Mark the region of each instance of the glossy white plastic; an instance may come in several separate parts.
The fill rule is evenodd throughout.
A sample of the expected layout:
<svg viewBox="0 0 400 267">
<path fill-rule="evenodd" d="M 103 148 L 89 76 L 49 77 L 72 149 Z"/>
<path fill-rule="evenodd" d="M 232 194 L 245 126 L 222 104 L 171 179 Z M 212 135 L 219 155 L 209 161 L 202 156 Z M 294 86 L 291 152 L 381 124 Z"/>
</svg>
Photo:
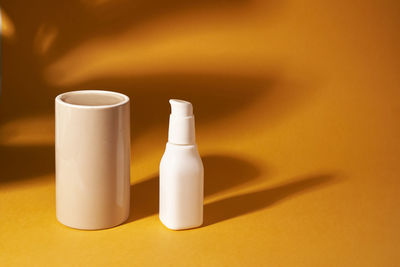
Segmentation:
<svg viewBox="0 0 400 267">
<path fill-rule="evenodd" d="M 192 105 L 190 102 L 170 99 L 171 109 L 168 143 L 160 164 L 160 197 L 159 216 L 162 223 L 168 228 L 174 230 L 179 230 L 197 227 L 203 223 L 203 203 L 204 171 L 202 162 L 198 152 L 195 140 L 195 126 Z"/>
</svg>

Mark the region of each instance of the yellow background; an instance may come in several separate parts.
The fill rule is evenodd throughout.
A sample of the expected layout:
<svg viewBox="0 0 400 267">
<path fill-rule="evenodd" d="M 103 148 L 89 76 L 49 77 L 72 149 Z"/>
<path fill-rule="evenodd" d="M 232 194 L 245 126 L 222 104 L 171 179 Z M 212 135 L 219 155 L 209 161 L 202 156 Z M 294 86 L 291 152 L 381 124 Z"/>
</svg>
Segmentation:
<svg viewBox="0 0 400 267">
<path fill-rule="evenodd" d="M 46 0 L 28 1 L 2 0 L 3 30 L 2 50 L 3 80 L 0 104 L 0 266 L 32 265 L 41 266 L 109 266 L 113 265 L 164 266 L 400 266 L 400 234 L 400 5 L 398 1 L 206 0 L 201 1 L 89 0 L 54 1 Z M 61 92 L 78 89 L 100 89 L 113 90 L 130 95 L 132 102 L 132 206 L 130 219 L 121 226 L 101 231 L 82 231 L 70 229 L 58 223 L 55 217 L 54 156 L 54 97 Z M 205 167 L 205 222 L 202 228 L 177 232 L 168 230 L 158 221 L 158 166 L 167 138 L 169 98 L 181 98 L 194 102 L 198 144 Z"/>
</svg>

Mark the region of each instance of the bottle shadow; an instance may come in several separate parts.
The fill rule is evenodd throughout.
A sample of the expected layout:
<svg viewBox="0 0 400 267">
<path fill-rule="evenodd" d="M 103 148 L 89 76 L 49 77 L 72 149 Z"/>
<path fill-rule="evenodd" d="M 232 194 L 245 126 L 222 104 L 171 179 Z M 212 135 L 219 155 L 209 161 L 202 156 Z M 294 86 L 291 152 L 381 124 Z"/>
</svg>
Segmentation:
<svg viewBox="0 0 400 267">
<path fill-rule="evenodd" d="M 203 226 L 207 226 L 253 212 L 267 208 L 284 200 L 315 189 L 338 180 L 335 177 L 329 174 L 325 174 L 323 175 L 318 175 L 307 177 L 299 178 L 278 186 L 257 191 L 238 195 L 213 202 L 205 205 L 204 210 L 204 221 Z"/>
<path fill-rule="evenodd" d="M 250 182 L 257 178 L 260 172 L 259 169 L 249 162 L 235 157 L 222 155 L 210 155 L 202 157 L 202 158 L 205 169 L 205 176 L 204 193 L 205 197 L 212 196 L 212 195 Z M 127 221 L 127 223 L 156 214 L 158 213 L 159 199 L 159 178 L 158 175 L 135 184 L 131 185 L 131 195 L 130 216 Z"/>
</svg>

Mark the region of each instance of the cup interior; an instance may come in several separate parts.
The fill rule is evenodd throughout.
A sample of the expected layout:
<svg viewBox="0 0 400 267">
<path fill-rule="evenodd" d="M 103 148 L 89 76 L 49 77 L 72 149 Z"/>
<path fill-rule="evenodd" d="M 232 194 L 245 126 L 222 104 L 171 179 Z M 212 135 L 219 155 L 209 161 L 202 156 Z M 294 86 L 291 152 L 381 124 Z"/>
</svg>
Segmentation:
<svg viewBox="0 0 400 267">
<path fill-rule="evenodd" d="M 88 106 L 100 106 L 115 105 L 124 102 L 126 99 L 121 95 L 116 93 L 104 91 L 79 91 L 75 92 L 72 92 L 62 95 L 61 99 L 63 102 L 75 105 Z"/>
</svg>

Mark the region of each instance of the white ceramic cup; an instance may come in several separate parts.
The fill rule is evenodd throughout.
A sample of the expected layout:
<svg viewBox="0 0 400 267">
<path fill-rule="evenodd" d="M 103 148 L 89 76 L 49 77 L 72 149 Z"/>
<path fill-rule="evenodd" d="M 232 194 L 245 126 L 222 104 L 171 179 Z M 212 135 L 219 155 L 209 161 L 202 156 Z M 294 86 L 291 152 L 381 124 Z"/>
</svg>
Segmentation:
<svg viewBox="0 0 400 267">
<path fill-rule="evenodd" d="M 122 94 L 108 91 L 92 90 L 66 92 L 57 96 L 55 100 L 56 134 L 56 216 L 61 223 L 72 228 L 91 230 L 109 228 L 123 223 L 129 217 L 130 203 L 130 102 L 128 97 Z"/>
</svg>

